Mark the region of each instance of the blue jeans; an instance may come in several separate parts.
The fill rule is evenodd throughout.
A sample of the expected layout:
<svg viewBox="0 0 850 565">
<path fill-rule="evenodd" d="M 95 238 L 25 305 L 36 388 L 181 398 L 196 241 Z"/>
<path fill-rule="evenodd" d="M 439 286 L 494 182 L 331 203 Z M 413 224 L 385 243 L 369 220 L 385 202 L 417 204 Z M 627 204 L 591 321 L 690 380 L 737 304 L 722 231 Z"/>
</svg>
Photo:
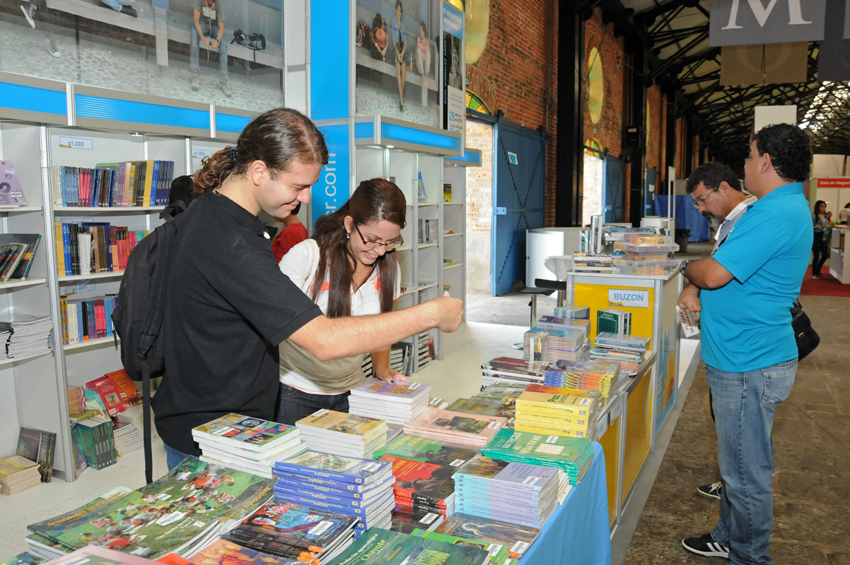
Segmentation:
<svg viewBox="0 0 850 565">
<path fill-rule="evenodd" d="M 740 373 L 723 372 L 708 366 L 707 376 L 711 391 L 718 445 L 718 459 L 724 486 L 722 493 L 720 522 L 711 533 L 714 540 L 730 548 L 730 560 L 733 565 L 753 564 L 772 565 L 773 559 L 768 555 L 773 517 L 772 483 L 774 470 L 772 431 L 776 406 L 788 398 L 794 383 L 798 363 L 796 359 L 761 369 Z"/>
<path fill-rule="evenodd" d="M 178 466 L 181 461 L 187 457 L 195 457 L 189 454 L 184 453 L 172 448 L 166 444 L 163 443 L 166 452 L 167 458 L 167 466 L 169 470 L 170 470 Z"/>
<path fill-rule="evenodd" d="M 307 393 L 281 383 L 278 409 L 276 415 L 276 422 L 291 425 L 299 420 L 308 416 L 321 409 L 325 409 L 348 413 L 349 407 L 348 399 L 350 392 L 334 395 L 323 395 Z"/>
<path fill-rule="evenodd" d="M 194 75 L 198 75 L 200 71 L 199 66 L 199 44 L 200 38 L 194 25 L 191 26 L 190 51 L 190 70 Z M 226 37 L 222 37 L 218 50 L 220 57 L 219 67 L 220 71 L 219 82 L 225 85 L 228 81 L 228 73 L 227 64 L 228 60 L 227 53 L 227 42 Z M 218 29 L 217 25 L 213 28 L 202 21 L 199 24 L 204 35 L 208 39 L 217 39 Z"/>
</svg>

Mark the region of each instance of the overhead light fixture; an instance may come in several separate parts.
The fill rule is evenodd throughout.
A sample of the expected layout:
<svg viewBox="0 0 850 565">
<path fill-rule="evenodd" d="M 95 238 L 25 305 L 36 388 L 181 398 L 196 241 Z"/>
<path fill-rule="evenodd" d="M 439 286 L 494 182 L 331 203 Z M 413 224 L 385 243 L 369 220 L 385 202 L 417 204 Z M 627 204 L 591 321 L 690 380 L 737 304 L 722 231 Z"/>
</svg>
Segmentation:
<svg viewBox="0 0 850 565">
<path fill-rule="evenodd" d="M 394 145 L 387 145 L 386 147 L 389 149 L 393 149 L 394 147 Z"/>
</svg>

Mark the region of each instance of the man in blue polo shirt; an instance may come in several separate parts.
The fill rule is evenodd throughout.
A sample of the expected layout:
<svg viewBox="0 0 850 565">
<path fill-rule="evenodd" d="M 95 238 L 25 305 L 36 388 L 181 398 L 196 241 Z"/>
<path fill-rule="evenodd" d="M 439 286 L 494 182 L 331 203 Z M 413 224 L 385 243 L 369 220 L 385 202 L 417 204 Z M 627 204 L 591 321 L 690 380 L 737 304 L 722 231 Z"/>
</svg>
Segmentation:
<svg viewBox="0 0 850 565">
<path fill-rule="evenodd" d="M 753 137 L 745 166 L 745 188 L 758 198 L 711 258 L 681 264 L 680 271 L 701 290 L 702 359 L 706 363 L 718 442 L 718 458 L 723 484 L 720 522 L 710 534 L 683 540 L 684 549 L 704 556 L 729 558 L 734 565 L 774 563 L 768 554 L 773 516 L 772 482 L 774 467 L 771 436 L 776 405 L 787 399 L 794 384 L 798 354 L 789 311 L 800 290 L 808 265 L 813 235 L 808 204 L 804 196 L 802 181 L 808 177 L 812 156 L 808 136 L 796 126 L 782 124 L 765 127 Z"/>
</svg>

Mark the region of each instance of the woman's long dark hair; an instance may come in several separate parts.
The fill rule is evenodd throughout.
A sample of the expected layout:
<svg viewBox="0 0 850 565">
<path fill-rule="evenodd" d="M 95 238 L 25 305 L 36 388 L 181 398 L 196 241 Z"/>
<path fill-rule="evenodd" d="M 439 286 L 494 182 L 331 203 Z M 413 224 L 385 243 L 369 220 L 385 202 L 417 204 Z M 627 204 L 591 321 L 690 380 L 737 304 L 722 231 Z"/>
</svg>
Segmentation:
<svg viewBox="0 0 850 565">
<path fill-rule="evenodd" d="M 328 164 L 328 150 L 323 137 L 311 120 L 296 110 L 285 108 L 277 108 L 266 112 L 251 121 L 241 133 L 235 147 L 229 146 L 202 160 L 202 168 L 194 174 L 195 194 L 199 196 L 220 186 L 229 175 L 243 176 L 252 162 L 259 160 L 264 161 L 273 176 L 288 169 L 293 161 L 299 161 L 304 164 Z"/>
<path fill-rule="evenodd" d="M 826 204 L 826 202 L 821 200 L 817 200 L 814 207 L 813 220 L 813 224 L 817 224 L 820 214 L 820 208 L 821 204 Z M 824 214 L 825 216 L 825 211 Z"/>
<path fill-rule="evenodd" d="M 406 200 L 404 194 L 395 184 L 380 178 L 362 181 L 349 200 L 339 209 L 331 214 L 322 216 L 316 220 L 313 237 L 317 242 L 320 249 L 320 258 L 311 298 L 315 302 L 327 276 L 329 282 L 327 316 L 331 318 L 351 316 L 351 288 L 357 260 L 350 250 L 346 239 L 345 216 L 351 216 L 357 227 L 386 220 L 404 229 L 406 222 Z M 398 264 L 395 252 L 388 252 L 378 258 L 375 263 L 380 279 L 380 300 L 381 312 L 389 312 L 392 308 L 398 268 Z M 353 229 L 350 238 L 359 237 Z"/>
</svg>

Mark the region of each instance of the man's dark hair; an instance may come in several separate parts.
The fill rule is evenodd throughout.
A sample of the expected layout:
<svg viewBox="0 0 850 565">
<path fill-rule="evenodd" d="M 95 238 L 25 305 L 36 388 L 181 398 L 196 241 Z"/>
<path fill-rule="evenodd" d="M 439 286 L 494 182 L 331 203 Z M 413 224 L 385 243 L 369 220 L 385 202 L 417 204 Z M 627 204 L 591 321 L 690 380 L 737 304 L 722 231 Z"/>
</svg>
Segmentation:
<svg viewBox="0 0 850 565">
<path fill-rule="evenodd" d="M 188 207 L 194 198 L 194 186 L 193 177 L 189 175 L 184 175 L 174 179 L 171 185 L 171 189 L 169 193 L 169 204 L 173 204 L 178 201 L 182 201 Z"/>
<path fill-rule="evenodd" d="M 801 182 L 807 179 L 812 161 L 812 154 L 809 137 L 804 131 L 794 125 L 786 124 L 774 124 L 764 127 L 753 136 L 760 157 L 767 153 L 771 156 L 771 162 L 776 172 L 782 179 L 794 182 Z"/>
<path fill-rule="evenodd" d="M 722 163 L 715 161 L 701 164 L 689 177 L 687 181 L 686 188 L 687 194 L 691 194 L 701 182 L 708 189 L 713 190 L 717 190 L 721 183 L 725 182 L 738 192 L 743 191 L 738 177 L 730 167 Z"/>
</svg>

